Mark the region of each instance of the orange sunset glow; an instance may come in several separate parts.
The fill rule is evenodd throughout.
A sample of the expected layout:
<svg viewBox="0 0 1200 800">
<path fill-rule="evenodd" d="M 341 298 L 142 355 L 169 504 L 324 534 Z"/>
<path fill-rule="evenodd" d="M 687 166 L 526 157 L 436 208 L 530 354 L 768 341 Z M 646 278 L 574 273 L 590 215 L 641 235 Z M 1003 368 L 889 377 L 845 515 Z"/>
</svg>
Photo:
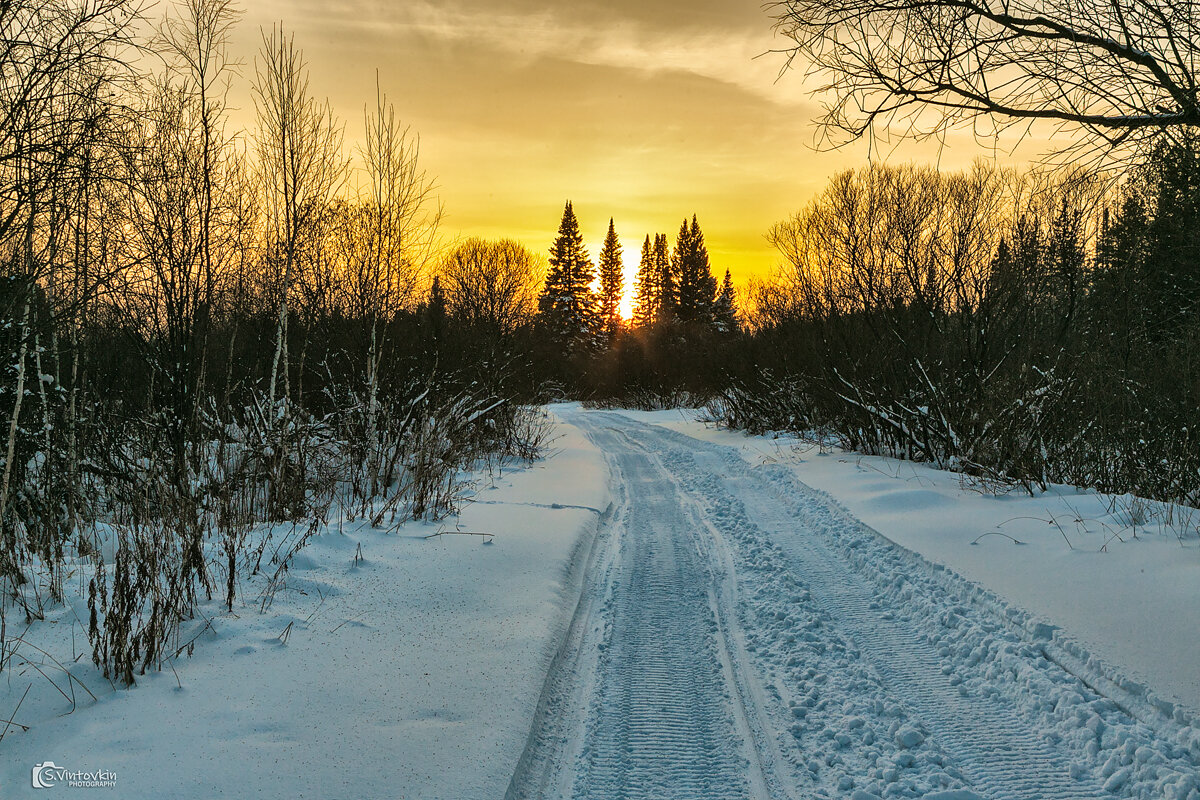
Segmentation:
<svg viewBox="0 0 1200 800">
<path fill-rule="evenodd" d="M 770 225 L 798 210 L 836 171 L 860 164 L 873 153 L 864 142 L 833 152 L 816 150 L 814 119 L 821 109 L 799 69 L 780 76 L 782 43 L 758 0 L 691 2 L 586 2 L 555 4 L 522 0 L 429 2 L 271 0 L 250 5 L 234 33 L 233 48 L 241 55 L 243 76 L 252 75 L 260 28 L 282 19 L 309 61 L 312 93 L 327 97 L 345 124 L 348 145 L 361 137 L 363 106 L 374 101 L 375 74 L 406 125 L 420 135 L 422 166 L 435 178 L 444 209 L 443 236 L 512 237 L 544 255 L 553 237 L 565 199 L 573 200 L 590 255 L 597 256 L 610 216 L 622 241 L 626 279 L 623 313 L 627 314 L 642 239 L 659 231 L 673 238 L 683 218 L 698 215 L 716 275 L 729 268 L 736 283 L 770 272 L 778 260 L 763 236 Z M 965 135 L 962 148 L 908 144 L 889 156 L 939 158 L 943 165 L 960 166 L 981 155 L 979 147 Z M 231 95 L 250 125 L 253 107 L 246 87 L 235 82 Z"/>
</svg>

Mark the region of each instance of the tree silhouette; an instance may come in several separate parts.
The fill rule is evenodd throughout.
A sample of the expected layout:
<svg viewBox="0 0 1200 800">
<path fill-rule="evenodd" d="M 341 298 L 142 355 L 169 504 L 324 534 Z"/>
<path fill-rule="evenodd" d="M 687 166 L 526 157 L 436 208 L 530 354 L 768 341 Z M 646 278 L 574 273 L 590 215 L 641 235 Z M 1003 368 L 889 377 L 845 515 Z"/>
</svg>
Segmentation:
<svg viewBox="0 0 1200 800">
<path fill-rule="evenodd" d="M 674 270 L 678 277 L 678 290 L 677 313 L 680 320 L 687 322 L 711 322 L 713 318 L 714 304 L 716 297 L 716 282 L 711 270 L 702 232 L 694 214 L 690 225 L 684 220 L 677 238 L 673 258 Z"/>
<path fill-rule="evenodd" d="M 669 247 L 666 234 L 656 234 L 654 244 L 653 256 L 654 264 L 653 272 L 657 277 L 657 292 L 655 316 L 657 322 L 669 322 L 675 318 L 678 299 L 678 288 L 677 277 L 669 252 Z"/>
<path fill-rule="evenodd" d="M 636 279 L 633 321 L 634 327 L 643 328 L 652 324 L 656 318 L 659 297 L 658 292 L 658 280 L 654 250 L 648 234 L 644 240 Z"/>
<path fill-rule="evenodd" d="M 1200 103 L 1196 90 L 1198 45 L 1194 6 L 1151 0 L 1012 0 L 994 3 L 983 0 L 783 0 L 767 4 L 777 31 L 795 44 L 786 50 L 788 67 L 796 57 L 822 76 L 826 112 L 821 122 L 827 132 L 851 139 L 893 130 L 914 138 L 938 136 L 951 125 L 972 125 L 975 131 L 994 132 L 1010 127 L 1025 133 L 1031 120 L 1042 119 L 1082 132 L 1082 140 L 1104 150 L 1122 145 L 1135 146 L 1166 137 L 1181 139 L 1200 122 Z"/>
<path fill-rule="evenodd" d="M 599 329 L 599 319 L 591 284 L 593 280 L 593 267 L 583 243 L 583 239 L 571 202 L 567 200 L 557 236 L 550 250 L 550 269 L 539 304 L 542 319 L 554 340 L 572 349 L 592 344 Z"/>
<path fill-rule="evenodd" d="M 732 332 L 737 330 L 735 294 L 730 271 L 726 268 L 721 288 L 715 301 L 713 318 L 714 326 L 722 332 Z"/>
<path fill-rule="evenodd" d="M 623 287 L 622 260 L 622 249 L 616 234 L 613 219 L 611 219 L 599 259 L 599 277 L 600 283 L 599 304 L 600 322 L 605 335 L 611 342 L 620 325 L 619 306 Z"/>
</svg>

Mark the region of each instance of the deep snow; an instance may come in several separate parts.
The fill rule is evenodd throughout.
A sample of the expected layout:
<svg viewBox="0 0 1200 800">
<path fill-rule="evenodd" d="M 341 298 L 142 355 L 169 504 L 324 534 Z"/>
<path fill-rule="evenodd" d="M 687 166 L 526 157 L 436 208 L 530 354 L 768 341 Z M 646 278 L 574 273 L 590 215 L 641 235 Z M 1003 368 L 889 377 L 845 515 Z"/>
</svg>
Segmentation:
<svg viewBox="0 0 1200 800">
<path fill-rule="evenodd" d="M 748 463 L 739 449 L 679 433 L 640 414 L 570 413 L 603 449 L 622 488 L 609 526 L 613 556 L 595 562 L 581 608 L 600 657 L 594 665 L 583 655 L 565 659 L 547 682 L 559 710 L 590 706 L 579 733 L 558 729 L 554 717 L 540 718 L 533 739 L 545 754 L 516 779 L 509 797 L 794 797 L 819 798 L 936 797 L 1050 800 L 1057 798 L 1199 798 L 1200 731 L 1180 708 L 1153 707 L 1118 674 L 1093 659 L 1067 635 L 977 584 L 898 546 L 801 481 L 781 456 Z M 712 693 L 716 662 L 726 689 Z M 587 653 L 587 634 L 568 645 Z M 741 762 L 740 775 L 731 776 L 726 765 Z"/>
<path fill-rule="evenodd" d="M 964 477 L 922 464 L 821 448 L 790 435 L 749 437 L 695 421 L 698 412 L 664 412 L 622 412 L 631 418 L 664 426 L 704 440 L 733 447 L 751 464 L 780 463 L 806 484 L 827 494 L 854 516 L 898 544 L 948 568 L 1015 605 L 1049 621 L 1133 684 L 1142 684 L 1157 702 L 1182 704 L 1194 719 L 1200 710 L 1200 537 L 1196 536 L 1200 512 L 1184 510 L 1192 519 L 1183 539 L 1151 517 L 1141 526 L 1130 526 L 1125 499 L 1067 486 L 1055 486 L 1032 497 L 1019 490 L 997 495 L 983 490 Z"/>
<path fill-rule="evenodd" d="M 1200 548 L 1193 530 L 1181 540 L 1154 523 L 1135 528 L 1105 497 L 1060 486 L 1037 496 L 983 494 L 954 475 L 895 460 L 819 451 L 792 437 L 749 437 L 704 425 L 687 412 L 597 412 L 557 406 L 555 454 L 540 463 L 484 481 L 460 518 L 437 525 L 409 523 L 396 533 L 334 522 L 301 553 L 273 607 L 260 614 L 255 582 L 244 585 L 235 615 L 208 604 L 194 655 L 126 690 L 113 690 L 88 662 L 82 596 L 33 627 L 0 684 L 0 710 L 32 728 L 0 741 L 0 796 L 415 798 L 584 797 L 923 797 L 929 800 L 1074 797 L 1200 798 L 1200 636 Z M 115 771 L 115 789 L 31 789 L 31 769 L 49 760 L 66 769 Z M 38 668 L 69 692 L 59 662 L 100 698 L 94 703 L 77 685 L 75 711 Z M 422 537 L 454 528 L 495 534 L 490 545 L 475 536 Z"/>
<path fill-rule="evenodd" d="M 485 476 L 474 501 L 458 517 L 436 524 L 407 524 L 397 534 L 374 530 L 362 523 L 330 527 L 304 550 L 269 612 L 260 615 L 254 585 L 246 586 L 232 616 L 211 603 L 206 609 L 214 632 L 200 637 L 194 657 L 178 659 L 171 670 L 139 677 L 136 689 L 114 691 L 84 657 L 73 669 L 101 701 L 84 700 L 72 714 L 62 697 L 28 665 L 4 672 L 0 703 L 7 718 L 28 685 L 34 687 L 15 718 L 32 728 L 27 733 L 9 732 L 0 744 L 0 798 L 65 795 L 131 798 L 285 797 L 334 798 L 495 798 L 502 793 L 525 743 L 541 683 L 575 589 L 571 564 L 609 501 L 601 455 L 575 428 L 558 424 L 553 456 L 526 469 L 507 470 L 492 483 Z M 31 789 L 32 767 L 47 761 L 71 770 L 110 770 L 117 774 L 115 789 Z M 40 645 L 65 662 L 71 658 L 71 627 L 77 652 L 86 650 L 86 630 L 64 613 L 32 631 Z M 421 537 L 454 528 L 495 534 L 491 545 L 474 536 Z M 20 654 L 38 663 L 46 659 L 26 646 Z"/>
</svg>

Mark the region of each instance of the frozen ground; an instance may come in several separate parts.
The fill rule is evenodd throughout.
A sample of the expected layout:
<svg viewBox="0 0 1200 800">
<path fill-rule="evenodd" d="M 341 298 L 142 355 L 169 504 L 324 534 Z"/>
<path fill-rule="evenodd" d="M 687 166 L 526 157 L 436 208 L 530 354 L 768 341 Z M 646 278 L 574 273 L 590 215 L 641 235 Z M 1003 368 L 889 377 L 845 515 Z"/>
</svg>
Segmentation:
<svg viewBox="0 0 1200 800">
<path fill-rule="evenodd" d="M 1151 526 L 1134 530 L 1097 495 L 1062 490 L 1032 498 L 993 498 L 960 487 L 957 477 L 898 462 L 795 449 L 796 443 L 713 430 L 678 413 L 592 412 L 558 406 L 559 453 L 530 469 L 506 473 L 464 510 L 459 529 L 495 533 L 494 545 L 469 535 L 422 539 L 439 527 L 408 525 L 397 534 L 337 524 L 301 553 L 286 589 L 264 615 L 249 598 L 234 616 L 209 608 L 213 628 L 198 639 L 196 655 L 126 691 L 111 691 L 84 659 L 71 670 L 100 697 L 71 707 L 31 665 L 5 671 L 0 700 L 7 716 L 31 685 L 16 719 L 32 728 L 0 741 L 0 797 L 97 795 L 112 797 L 517 798 L 925 798 L 932 800 L 1103 798 L 1199 800 L 1200 723 L 1196 722 L 1200 549 Z M 30 769 L 46 760 L 70 769 L 116 771 L 117 789 L 31 789 Z M 30 632 L 30 642 L 68 663 L 86 640 L 68 609 Z M 67 688 L 49 659 L 28 648 L 22 654 Z"/>
<path fill-rule="evenodd" d="M 1056 798 L 1197 798 L 1200 731 L 1183 706 L 1169 704 L 1100 661 L 1047 620 L 879 535 L 824 494 L 801 482 L 786 450 L 747 455 L 743 437 L 721 442 L 680 416 L 563 410 L 606 453 L 613 475 L 615 504 L 589 561 L 588 578 L 568 639 L 546 683 L 540 713 L 508 797 L 575 798 L 851 798 L 906 797 L 1052 800 Z M 879 502 L 912 529 L 939 503 Z M 834 493 L 859 479 L 849 475 L 832 481 Z M 1196 621 L 1195 602 L 1176 611 Z M 884 483 L 874 495 L 905 491 Z M 1175 542 L 1184 559 L 1196 552 Z"/>
<path fill-rule="evenodd" d="M 482 483 L 476 501 L 443 525 L 406 525 L 398 534 L 335 523 L 299 555 L 287 585 L 266 614 L 259 613 L 255 585 L 242 587 L 247 600 L 228 615 L 214 603 L 207 610 L 213 629 L 198 640 L 194 657 L 177 659 L 173 670 L 139 677 L 136 689 L 113 691 L 85 657 L 72 669 L 100 699 L 94 703 L 78 687 L 79 707 L 68 716 L 69 704 L 30 665 L 15 664 L 0 677 L 0 705 L 7 719 L 28 685 L 32 687 L 15 719 L 32 727 L 27 733 L 8 733 L 0 744 L 0 797 L 215 798 L 365 798 L 416 800 L 494 798 L 502 793 L 523 747 L 558 629 L 565 625 L 579 575 L 570 571 L 578 549 L 588 542 L 608 501 L 603 460 L 577 429 L 560 425 L 553 458 Z M 31 768 L 46 761 L 71 770 L 117 772 L 115 789 L 31 789 Z M 32 632 L 33 642 L 70 662 L 73 634 L 75 652 L 87 651 L 86 631 L 66 611 Z M 492 545 L 474 536 L 421 537 L 456 524 L 461 530 L 495 533 Z M 27 646 L 20 651 L 64 687 L 68 685 L 45 658 Z"/>
</svg>

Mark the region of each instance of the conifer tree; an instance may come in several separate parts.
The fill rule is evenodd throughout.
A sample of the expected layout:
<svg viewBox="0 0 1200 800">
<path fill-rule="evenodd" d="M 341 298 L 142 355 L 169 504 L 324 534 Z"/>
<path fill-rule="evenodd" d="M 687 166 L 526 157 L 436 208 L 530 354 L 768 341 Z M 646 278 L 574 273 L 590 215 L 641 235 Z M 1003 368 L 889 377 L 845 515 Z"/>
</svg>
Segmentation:
<svg viewBox="0 0 1200 800">
<path fill-rule="evenodd" d="M 654 272 L 657 277 L 655 317 L 657 322 L 668 322 L 674 318 L 678 299 L 677 288 L 677 278 L 669 252 L 668 240 L 666 234 L 656 234 L 655 238 L 653 255 L 654 265 Z"/>
<path fill-rule="evenodd" d="M 702 233 L 694 214 L 690 226 L 685 218 L 678 235 L 673 258 L 674 270 L 678 277 L 677 292 L 677 314 L 680 320 L 687 322 L 695 321 L 705 323 L 713 322 L 717 287 L 715 278 L 712 273 Z"/>
<path fill-rule="evenodd" d="M 736 303 L 730 270 L 726 268 L 721 288 L 714 305 L 714 327 L 718 330 L 724 332 L 731 332 L 737 330 L 736 311 Z"/>
<path fill-rule="evenodd" d="M 591 287 L 593 279 L 593 267 L 583 243 L 582 235 L 570 201 L 565 206 L 558 234 L 550 250 L 550 269 L 543 292 L 539 300 L 539 310 L 551 334 L 555 339 L 571 348 L 581 344 L 586 346 L 592 343 L 598 330 L 598 316 L 595 299 Z"/>
<path fill-rule="evenodd" d="M 439 276 L 435 275 L 433 279 L 426 307 L 431 335 L 436 345 L 444 335 L 447 312 L 447 304 L 444 292 L 442 288 Z"/>
<path fill-rule="evenodd" d="M 654 254 L 649 235 L 644 240 L 636 279 L 633 323 L 636 328 L 647 328 L 655 321 L 658 311 L 658 279 Z"/>
<path fill-rule="evenodd" d="M 615 231 L 613 219 L 611 219 L 599 259 L 599 279 L 600 283 L 599 308 L 601 329 L 610 342 L 615 336 L 620 324 L 620 313 L 619 308 L 623 286 L 622 249 Z"/>
</svg>

